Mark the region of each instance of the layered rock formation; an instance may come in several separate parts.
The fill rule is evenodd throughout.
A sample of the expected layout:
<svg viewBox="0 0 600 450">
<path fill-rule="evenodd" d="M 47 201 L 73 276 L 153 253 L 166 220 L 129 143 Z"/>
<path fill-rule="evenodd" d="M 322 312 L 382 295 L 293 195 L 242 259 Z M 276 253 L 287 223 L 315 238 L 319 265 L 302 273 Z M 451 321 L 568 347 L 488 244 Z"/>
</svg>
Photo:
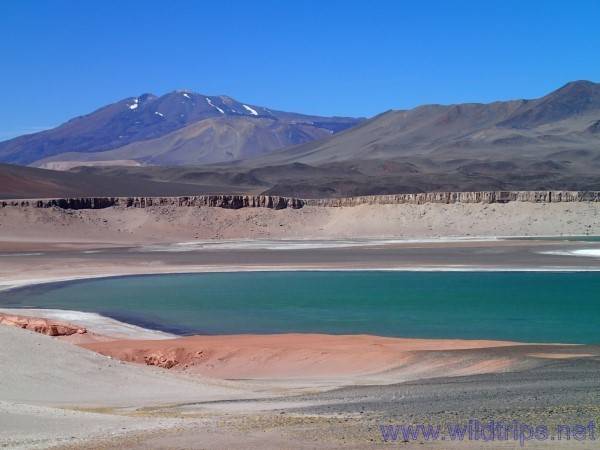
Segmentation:
<svg viewBox="0 0 600 450">
<path fill-rule="evenodd" d="M 0 207 L 22 207 L 74 209 L 101 209 L 110 207 L 141 208 L 156 206 L 199 207 L 217 207 L 230 209 L 251 208 L 259 207 L 279 210 L 288 208 L 297 209 L 307 206 L 326 207 L 349 207 L 361 205 L 394 204 L 416 204 L 439 203 L 443 204 L 464 203 L 487 203 L 527 202 L 536 203 L 576 202 L 600 202 L 600 191 L 480 191 L 476 192 L 439 192 L 404 194 L 363 196 L 343 198 L 313 199 L 301 199 L 277 196 L 227 195 L 210 195 L 171 197 L 90 197 L 51 199 L 0 200 Z"/>
<path fill-rule="evenodd" d="M 11 206 L 45 208 L 56 207 L 64 209 L 101 209 L 111 207 L 143 208 L 154 206 L 201 207 L 218 207 L 232 209 L 238 209 L 248 207 L 261 207 L 273 209 L 280 209 L 291 208 L 296 209 L 301 208 L 304 204 L 303 200 L 276 196 L 225 195 L 203 195 L 199 196 L 165 197 L 87 197 L 77 198 L 9 200 L 0 201 L 0 207 Z"/>
<path fill-rule="evenodd" d="M 382 195 L 365 196 L 342 198 L 318 199 L 304 200 L 304 204 L 308 206 L 336 207 L 355 206 L 366 204 L 415 204 L 438 203 L 446 204 L 461 203 L 489 203 L 526 202 L 539 203 L 600 201 L 600 192 L 594 191 L 480 191 L 476 192 L 440 192 Z"/>
<path fill-rule="evenodd" d="M 20 316 L 14 315 L 0 314 L 0 325 L 7 325 L 25 329 L 50 336 L 70 336 L 76 334 L 83 334 L 87 333 L 87 329 L 72 325 L 40 318 Z"/>
</svg>

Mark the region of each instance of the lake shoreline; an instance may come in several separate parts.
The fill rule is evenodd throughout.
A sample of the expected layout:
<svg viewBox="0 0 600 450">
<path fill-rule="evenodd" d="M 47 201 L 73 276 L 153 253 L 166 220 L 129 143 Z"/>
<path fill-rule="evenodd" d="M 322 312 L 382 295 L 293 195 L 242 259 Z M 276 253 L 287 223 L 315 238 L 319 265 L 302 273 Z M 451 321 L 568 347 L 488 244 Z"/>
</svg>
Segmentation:
<svg viewBox="0 0 600 450">
<path fill-rule="evenodd" d="M 356 270 L 346 271 L 293 271 L 273 271 L 201 272 L 95 278 L 24 287 L 0 293 L 0 301 L 9 313 L 31 315 L 46 314 L 49 318 L 68 321 L 83 327 L 108 327 L 97 333 L 110 335 L 125 327 L 166 336 L 259 335 L 286 333 L 345 335 L 361 334 L 394 338 L 451 339 L 479 339 L 572 344 L 598 344 L 594 324 L 599 314 L 593 303 L 576 297 L 593 298 L 600 288 L 599 280 L 593 272 L 579 271 L 425 271 Z M 563 324 L 564 312 L 561 303 L 568 300 L 578 311 L 579 326 L 574 328 Z M 322 302 L 314 298 L 310 286 L 321 286 Z M 125 337 L 144 339 L 131 330 L 123 330 Z M 231 283 L 231 289 L 222 292 L 222 285 Z M 577 293 L 570 288 L 575 284 L 579 286 Z M 424 291 L 426 282 L 434 284 Z"/>
<path fill-rule="evenodd" d="M 444 339 L 391 339 L 374 336 L 316 335 L 317 342 L 328 340 L 325 356 L 310 340 L 311 334 L 258 336 L 198 336 L 153 340 L 132 332 L 129 338 L 97 345 L 108 357 L 71 343 L 9 327 L 0 327 L 0 347 L 11 381 L 0 397 L 0 418 L 27 417 L 26 435 L 38 434 L 56 445 L 68 445 L 70 437 L 77 436 L 75 448 L 98 448 L 100 441 L 106 448 L 142 445 L 156 433 L 180 436 L 188 446 L 196 445 L 200 438 L 213 442 L 227 434 L 237 443 L 246 442 L 249 421 L 261 421 L 256 430 L 268 429 L 287 438 L 285 442 L 316 419 L 318 431 L 335 430 L 335 439 L 348 438 L 347 426 L 364 449 L 371 438 L 380 439 L 374 431 L 365 430 L 364 423 L 410 421 L 424 413 L 430 421 L 450 419 L 435 405 L 442 400 L 445 411 L 460 411 L 468 417 L 489 417 L 490 411 L 482 412 L 469 405 L 481 405 L 493 390 L 504 392 L 506 386 L 515 386 L 512 416 L 531 419 L 528 398 L 548 398 L 548 405 L 582 405 L 594 401 L 599 346 L 579 345 L 523 344 L 500 346 L 488 341 L 484 348 L 459 348 L 481 344 L 481 340 L 467 339 L 453 349 L 443 345 Z M 135 245 L 57 242 L 42 248 L 34 242 L 11 250 L 45 254 L 0 258 L 0 277 L 5 288 L 35 286 L 45 290 L 44 283 L 142 275 L 210 272 L 340 270 L 348 271 L 383 270 L 490 270 L 567 272 L 600 270 L 600 263 L 594 259 L 562 255 L 540 255 L 538 251 L 595 248 L 593 243 L 497 241 L 489 242 L 415 243 L 372 248 L 297 250 L 289 251 L 245 250 L 174 252 L 136 252 Z M 60 429 L 46 432 L 31 429 L 31 422 L 47 423 L 64 418 L 65 412 L 72 415 L 72 427 L 65 421 Z M 377 356 L 366 374 L 360 370 L 364 353 L 374 351 Z M 184 357 L 171 369 L 162 368 L 179 348 Z M 404 399 L 401 407 L 409 409 L 411 417 L 399 416 L 396 392 Z M 269 370 L 261 372 L 255 362 L 262 357 L 271 359 Z M 90 425 L 106 421 L 106 429 L 96 435 L 88 430 Z M 535 413 L 541 422 L 552 416 L 552 406 Z M 520 378 L 528 375 L 542 382 L 520 386 Z M 492 405 L 493 414 L 502 414 L 505 404 Z M 190 358 L 203 350 L 209 356 L 205 359 Z M 42 405 L 31 411 L 20 404 Z M 261 446 L 273 437 L 260 435 Z M 156 419 L 142 416 L 146 411 L 156 414 Z M 367 398 L 370 402 L 366 412 L 361 408 Z M 411 342 L 428 348 L 406 347 Z M 66 319 L 65 310 L 53 311 Z M 459 391 L 455 394 L 445 394 L 448 388 Z M 97 329 L 93 323 L 87 323 L 91 332 Z M 566 372 L 555 372 L 564 365 Z M 519 375 L 513 382 L 509 374 Z M 563 388 L 566 379 L 571 387 Z"/>
<path fill-rule="evenodd" d="M 388 240 L 346 240 L 345 244 L 327 248 L 297 248 L 315 241 L 299 240 L 278 241 L 276 250 L 270 247 L 250 248 L 247 240 L 211 241 L 211 248 L 203 248 L 203 241 L 164 243 L 159 246 L 145 244 L 141 245 L 112 243 L 58 241 L 53 243 L 41 242 L 0 241 L 0 281 L 0 291 L 36 284 L 109 277 L 182 273 L 264 271 L 479 271 L 537 271 L 541 272 L 600 271 L 600 258 L 580 256 L 581 251 L 599 251 L 600 242 L 561 241 L 550 238 L 536 240 L 493 237 L 468 238 Z"/>
</svg>

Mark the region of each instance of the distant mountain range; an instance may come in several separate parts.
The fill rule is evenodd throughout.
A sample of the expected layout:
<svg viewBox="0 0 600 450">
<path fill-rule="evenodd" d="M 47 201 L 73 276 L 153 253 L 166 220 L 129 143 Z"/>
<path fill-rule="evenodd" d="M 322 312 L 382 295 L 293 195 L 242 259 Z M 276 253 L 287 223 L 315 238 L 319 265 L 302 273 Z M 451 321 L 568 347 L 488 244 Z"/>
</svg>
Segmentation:
<svg viewBox="0 0 600 450">
<path fill-rule="evenodd" d="M 319 141 L 298 146 L 257 160 L 257 164 L 298 162 L 312 164 L 368 159 L 387 160 L 410 157 L 415 158 L 427 158 L 436 161 L 458 159 L 505 159 L 526 157 L 560 159 L 565 153 L 553 154 L 558 151 L 598 151 L 600 140 L 600 84 L 584 81 L 570 83 L 540 99 L 497 102 L 487 104 L 425 105 L 410 110 L 388 111 L 345 132 Z"/>
<path fill-rule="evenodd" d="M 228 96 L 208 96 L 187 91 L 176 91 L 159 97 L 149 94 L 128 98 L 101 108 L 87 115 L 75 118 L 56 128 L 20 137 L 0 143 L 0 162 L 61 168 L 70 166 L 72 161 L 114 161 L 126 165 L 178 165 L 211 163 L 250 158 L 279 149 L 325 137 L 359 123 L 362 119 L 334 117 L 323 117 L 276 111 L 263 107 L 239 102 Z"/>
<path fill-rule="evenodd" d="M 544 189 L 600 189 L 600 84 L 577 80 L 539 99 L 498 102 L 486 104 L 428 105 L 404 111 L 389 111 L 333 136 L 287 149 L 238 164 L 241 169 L 304 164 L 303 174 L 296 177 L 287 175 L 273 184 L 269 191 L 316 197 L 400 192 L 490 190 L 515 189 L 525 190 Z"/>
<path fill-rule="evenodd" d="M 167 184 L 188 185 L 195 192 L 258 192 L 305 197 L 323 197 L 427 191 L 536 190 L 555 189 L 600 190 L 600 84 L 576 80 L 539 99 L 503 101 L 485 104 L 427 105 L 408 110 L 389 111 L 367 120 L 340 118 L 321 118 L 273 111 L 255 106 L 241 104 L 225 97 L 207 97 L 185 92 L 172 93 L 160 98 L 142 96 L 111 105 L 83 118 L 75 119 L 56 129 L 0 143 L 0 161 L 68 169 L 81 176 L 128 177 Z M 167 116 L 167 109 L 158 108 L 161 101 L 173 106 L 169 115 L 176 117 L 182 106 L 193 99 L 188 116 L 154 124 L 158 112 Z M 79 167 L 83 162 L 94 167 Z"/>
</svg>

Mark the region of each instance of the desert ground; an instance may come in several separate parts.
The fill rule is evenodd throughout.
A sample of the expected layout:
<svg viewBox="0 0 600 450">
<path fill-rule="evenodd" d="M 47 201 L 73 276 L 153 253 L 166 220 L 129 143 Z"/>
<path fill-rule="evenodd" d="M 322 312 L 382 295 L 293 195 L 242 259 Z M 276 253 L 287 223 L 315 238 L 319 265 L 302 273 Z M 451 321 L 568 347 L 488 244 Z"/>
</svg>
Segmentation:
<svg viewBox="0 0 600 450">
<path fill-rule="evenodd" d="M 143 329 L 103 317 L 48 310 L 16 310 L 3 307 L 1 317 L 21 319 L 21 326 L 0 325 L 0 444 L 7 448 L 120 449 L 383 448 L 400 444 L 407 448 L 519 448 L 519 442 L 437 441 L 383 442 L 380 424 L 445 423 L 495 418 L 533 424 L 578 423 L 600 419 L 600 346 L 465 340 L 424 340 L 364 336 L 292 335 L 175 336 Z M 50 208 L 0 208 L 0 287 L 7 289 L 32 284 L 81 278 L 135 274 L 242 270 L 363 269 L 410 270 L 600 270 L 600 258 L 579 256 L 581 250 L 600 249 L 600 243 L 539 237 L 595 235 L 600 231 L 600 206 L 594 203 L 508 204 L 403 205 L 366 205 L 349 208 L 303 208 L 299 210 L 188 208 L 105 209 L 72 211 Z M 598 448 L 595 441 L 531 441 L 524 443 L 529 448 Z M 85 333 L 51 337 L 40 333 L 54 323 L 84 329 Z M 535 240 L 503 239 L 512 236 L 538 236 Z M 169 367 L 173 354 L 184 363 Z M 46 321 L 32 332 L 38 317 Z"/>
<path fill-rule="evenodd" d="M 220 377 L 243 372 L 244 378 L 225 379 L 123 361 L 85 349 L 95 345 L 105 346 L 97 350 L 110 354 L 111 346 L 128 353 L 122 340 L 79 346 L 26 330 L 6 326 L 0 327 L 3 368 L 0 441 L 5 448 L 123 449 L 254 448 L 382 448 L 399 443 L 383 442 L 379 424 L 455 423 L 475 418 L 549 424 L 598 419 L 600 347 L 596 346 L 528 345 L 497 342 L 390 339 L 374 353 L 371 347 L 381 345 L 381 337 L 265 336 L 251 339 L 241 336 L 207 337 L 207 342 L 197 341 L 194 346 L 208 352 L 218 349 L 238 355 L 221 366 Z M 517 448 L 518 442 L 467 442 L 452 443 L 451 448 Z M 441 443 L 419 440 L 402 444 L 409 448 L 449 448 Z M 265 358 L 266 364 L 257 364 L 255 358 L 266 351 L 286 355 L 282 358 Z M 374 361 L 364 367 L 360 362 L 366 346 L 370 346 Z M 187 344 L 163 338 L 155 349 L 167 345 L 183 347 Z M 547 448 L 550 443 L 531 440 L 526 447 Z M 331 358 L 326 368 L 315 357 L 317 353 Z M 578 442 L 578 448 L 596 448 L 594 442 Z M 569 442 L 552 442 L 554 448 L 569 448 Z M 126 345 L 134 347 L 140 342 L 128 341 Z M 326 343 L 315 347 L 316 340 Z"/>
<path fill-rule="evenodd" d="M 434 204 L 363 205 L 352 207 L 305 207 L 298 209 L 275 210 L 264 208 L 243 208 L 235 210 L 215 208 L 174 207 L 122 208 L 118 207 L 90 210 L 66 210 L 55 208 L 0 208 L 0 240 L 19 242 L 94 242 L 139 244 L 157 242 L 179 242 L 200 239 L 333 239 L 356 238 L 424 238 L 458 236 L 468 237 L 588 235 L 600 230 L 600 203 L 590 202 L 534 203 L 520 202 L 490 204 L 476 203 Z"/>
</svg>

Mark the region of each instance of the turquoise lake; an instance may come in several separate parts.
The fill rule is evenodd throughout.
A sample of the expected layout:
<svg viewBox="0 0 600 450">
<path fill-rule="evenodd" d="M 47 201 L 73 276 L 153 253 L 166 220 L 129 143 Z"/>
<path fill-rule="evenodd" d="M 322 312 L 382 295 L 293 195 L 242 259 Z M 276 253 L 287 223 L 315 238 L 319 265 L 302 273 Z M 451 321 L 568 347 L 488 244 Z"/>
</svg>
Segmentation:
<svg viewBox="0 0 600 450">
<path fill-rule="evenodd" d="M 589 272 L 567 273 L 532 272 L 262 272 L 189 274 L 123 277 L 41 285 L 0 293 L 0 306 L 69 309 L 97 313 L 146 327 L 183 334 L 213 334 L 311 332 L 342 334 L 370 334 L 388 336 L 432 338 L 479 338 L 512 340 L 530 342 L 600 343 L 600 273 Z"/>
</svg>

